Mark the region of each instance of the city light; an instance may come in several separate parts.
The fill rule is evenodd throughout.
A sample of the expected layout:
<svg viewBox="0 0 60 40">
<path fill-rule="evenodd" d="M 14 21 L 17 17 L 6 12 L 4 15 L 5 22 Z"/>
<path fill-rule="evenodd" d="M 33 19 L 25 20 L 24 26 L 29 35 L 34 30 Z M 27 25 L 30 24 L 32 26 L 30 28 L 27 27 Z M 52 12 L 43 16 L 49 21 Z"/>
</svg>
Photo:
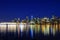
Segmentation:
<svg viewBox="0 0 60 40">
<path fill-rule="evenodd" d="M 60 32 L 60 19 L 54 18 L 48 19 L 50 18 L 45 17 L 41 19 L 39 18 L 33 18 L 33 16 L 31 16 L 31 20 L 28 20 L 28 16 L 26 20 L 25 19 L 21 21 L 20 20 L 16 20 L 12 22 L 1 22 L 0 25 L 0 32 L 6 32 L 6 31 L 10 32 L 14 32 L 18 31 L 18 34 L 22 33 L 21 34 L 25 31 L 27 33 L 28 33 L 29 29 L 32 37 L 35 36 L 32 34 L 36 33 L 34 34 L 42 32 L 44 35 L 49 35 L 50 33 L 54 35 L 58 32 Z"/>
</svg>

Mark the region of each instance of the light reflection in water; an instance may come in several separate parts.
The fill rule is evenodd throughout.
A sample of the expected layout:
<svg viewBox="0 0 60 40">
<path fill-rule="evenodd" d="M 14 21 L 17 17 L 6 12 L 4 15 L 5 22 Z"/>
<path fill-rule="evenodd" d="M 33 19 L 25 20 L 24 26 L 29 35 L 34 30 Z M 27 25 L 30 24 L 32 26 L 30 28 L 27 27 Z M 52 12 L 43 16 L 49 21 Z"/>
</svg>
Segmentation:
<svg viewBox="0 0 60 40">
<path fill-rule="evenodd" d="M 33 32 L 35 25 L 30 25 L 30 30 L 31 36 L 33 39 Z"/>
<path fill-rule="evenodd" d="M 31 28 L 30 34 L 31 32 L 31 36 L 33 39 L 33 30 Z"/>
<path fill-rule="evenodd" d="M 39 24 L 35 24 L 34 30 L 35 28 L 34 32 L 35 30 L 35 33 L 39 33 L 40 31 L 40 25 Z"/>
<path fill-rule="evenodd" d="M 60 31 L 60 23 L 59 25 L 59 33 Z"/>
<path fill-rule="evenodd" d="M 51 34 L 55 35 L 58 30 L 60 31 L 60 24 L 59 24 L 59 28 L 58 28 L 58 24 L 56 24 L 52 26 L 52 25 L 49 24 L 46 24 L 46 25 L 44 24 L 42 24 L 40 29 L 40 25 L 37 24 L 34 24 L 33 25 L 31 24 L 29 25 L 30 27 L 29 27 L 28 26 L 26 27 L 26 24 L 25 23 L 22 23 L 19 25 L 19 28 L 20 28 L 19 30 L 21 31 L 21 35 L 23 31 L 26 31 L 28 33 L 29 29 L 30 28 L 31 31 L 31 35 L 33 37 L 33 34 L 34 32 L 33 31 L 35 31 L 35 33 L 39 33 L 40 31 L 42 31 L 42 32 L 44 35 L 49 35 L 51 31 Z M 8 25 L 8 29 L 10 29 L 8 31 L 10 30 L 16 31 L 16 25 L 13 25 L 13 27 L 12 27 L 12 24 L 11 25 Z M 6 25 L 0 25 L 0 30 L 2 32 L 2 31 L 6 31 Z M 24 30 L 24 29 L 26 29 Z M 43 29 L 41 30 L 41 29 Z M 50 29 L 52 29 L 50 30 Z M 9 27 L 10 27 L 10 28 Z"/>
</svg>

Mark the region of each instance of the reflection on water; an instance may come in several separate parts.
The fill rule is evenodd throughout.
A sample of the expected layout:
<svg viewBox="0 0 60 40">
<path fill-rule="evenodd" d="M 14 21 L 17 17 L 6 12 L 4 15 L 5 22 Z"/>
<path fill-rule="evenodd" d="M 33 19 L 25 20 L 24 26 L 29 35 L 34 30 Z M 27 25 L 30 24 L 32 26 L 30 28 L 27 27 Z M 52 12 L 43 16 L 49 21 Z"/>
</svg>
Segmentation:
<svg viewBox="0 0 60 40">
<path fill-rule="evenodd" d="M 27 38 L 33 38 L 37 36 L 38 38 L 42 36 L 40 35 L 45 35 L 43 36 L 49 35 L 47 36 L 51 35 L 55 36 L 57 33 L 58 32 L 60 31 L 60 26 L 59 24 L 59 28 L 57 24 L 54 25 L 50 24 L 45 24 L 47 25 L 43 24 L 39 25 L 40 24 L 31 24 L 27 25 L 26 23 L 23 24 L 22 22 L 21 25 L 20 23 L 17 27 L 16 24 L 12 25 L 13 24 L 7 25 L 0 25 L 0 38 L 2 38 L 4 36 L 8 38 L 12 37 L 13 38 L 14 36 L 14 40 L 16 37 L 17 39 L 20 38 L 24 37 Z"/>
<path fill-rule="evenodd" d="M 33 35 L 33 31 L 35 31 L 35 33 L 37 33 L 41 32 L 45 35 L 49 35 L 50 33 L 54 35 L 56 34 L 56 32 L 60 31 L 60 28 L 59 30 L 58 25 L 54 25 L 52 26 L 49 24 L 46 25 L 42 24 L 41 26 L 38 24 L 26 26 L 26 24 L 21 24 L 17 27 L 16 25 L 8 25 L 6 28 L 6 25 L 2 25 L 0 28 L 0 32 L 6 32 L 6 31 L 10 32 L 14 32 L 18 31 L 19 33 L 19 31 L 24 32 L 24 31 L 28 32 L 30 28 L 31 32 L 32 36 Z"/>
</svg>

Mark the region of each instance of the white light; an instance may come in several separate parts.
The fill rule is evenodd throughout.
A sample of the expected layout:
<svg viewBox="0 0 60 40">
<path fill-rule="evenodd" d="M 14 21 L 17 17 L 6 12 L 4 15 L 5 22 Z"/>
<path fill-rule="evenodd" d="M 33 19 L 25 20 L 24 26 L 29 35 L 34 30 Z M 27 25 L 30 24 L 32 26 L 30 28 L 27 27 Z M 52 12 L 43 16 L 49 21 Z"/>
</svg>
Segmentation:
<svg viewBox="0 0 60 40">
<path fill-rule="evenodd" d="M 16 30 L 16 25 L 14 24 L 15 25 L 11 24 L 9 25 L 8 26 L 8 31 L 14 32 L 13 31 L 15 32 Z"/>
<path fill-rule="evenodd" d="M 6 32 L 6 25 L 1 25 L 0 23 L 0 31 L 2 32 Z"/>
<path fill-rule="evenodd" d="M 19 26 L 21 30 L 21 32 L 22 32 L 24 28 L 24 24 L 22 23 L 20 23 L 20 26 Z"/>
</svg>

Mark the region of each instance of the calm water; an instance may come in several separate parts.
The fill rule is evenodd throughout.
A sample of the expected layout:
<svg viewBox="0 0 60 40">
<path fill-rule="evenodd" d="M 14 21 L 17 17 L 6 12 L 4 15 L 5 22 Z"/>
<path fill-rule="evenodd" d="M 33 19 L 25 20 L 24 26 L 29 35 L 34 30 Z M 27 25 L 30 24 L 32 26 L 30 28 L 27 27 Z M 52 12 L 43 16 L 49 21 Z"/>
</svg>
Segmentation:
<svg viewBox="0 0 60 40">
<path fill-rule="evenodd" d="M 52 34 L 46 35 L 45 36 L 42 32 L 36 33 L 35 34 L 34 30 L 32 34 L 31 30 L 27 31 L 29 32 L 22 32 L 21 34 L 21 31 L 19 35 L 18 36 L 18 32 L 13 33 L 15 32 L 11 32 L 1 33 L 0 31 L 0 40 L 48 40 L 46 39 L 54 40 L 52 39 L 56 40 L 54 39 L 59 40 L 60 38 L 60 33 L 57 32 L 54 36 Z"/>
</svg>

